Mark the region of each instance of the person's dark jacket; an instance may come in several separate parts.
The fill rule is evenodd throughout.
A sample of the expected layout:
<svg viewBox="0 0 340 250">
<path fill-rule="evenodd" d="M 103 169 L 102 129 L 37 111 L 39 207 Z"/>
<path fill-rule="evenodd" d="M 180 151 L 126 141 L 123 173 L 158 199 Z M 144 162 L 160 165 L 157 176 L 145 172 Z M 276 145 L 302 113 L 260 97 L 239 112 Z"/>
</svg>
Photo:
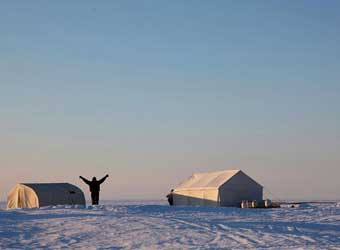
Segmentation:
<svg viewBox="0 0 340 250">
<path fill-rule="evenodd" d="M 173 190 L 165 197 L 168 199 L 169 205 L 171 205 L 172 207 L 173 203 Z"/>
<path fill-rule="evenodd" d="M 100 191 L 100 185 L 105 181 L 108 176 L 107 174 L 106 176 L 99 180 L 94 180 L 90 181 L 85 178 L 81 176 L 80 177 L 85 183 L 89 185 L 90 192 L 92 193 L 96 193 Z"/>
</svg>

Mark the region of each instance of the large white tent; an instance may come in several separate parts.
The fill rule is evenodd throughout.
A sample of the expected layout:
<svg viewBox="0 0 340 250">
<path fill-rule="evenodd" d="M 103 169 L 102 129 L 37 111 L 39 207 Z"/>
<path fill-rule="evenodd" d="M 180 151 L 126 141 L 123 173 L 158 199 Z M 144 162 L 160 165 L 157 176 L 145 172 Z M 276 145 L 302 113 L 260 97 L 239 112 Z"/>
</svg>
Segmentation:
<svg viewBox="0 0 340 250">
<path fill-rule="evenodd" d="M 71 184 L 67 183 L 35 183 L 30 184 L 18 184 L 14 186 L 11 190 L 8 195 L 7 202 L 7 209 L 16 208 L 34 208 L 53 205 L 86 205 L 84 195 L 82 191 L 77 187 Z"/>
<path fill-rule="evenodd" d="M 240 206 L 241 200 L 255 200 L 259 201 L 263 199 L 263 187 L 243 172 L 240 170 L 227 170 L 223 171 L 200 173 L 193 174 L 191 177 L 184 181 L 175 188 L 173 192 L 173 204 L 176 205 L 221 206 Z"/>
</svg>

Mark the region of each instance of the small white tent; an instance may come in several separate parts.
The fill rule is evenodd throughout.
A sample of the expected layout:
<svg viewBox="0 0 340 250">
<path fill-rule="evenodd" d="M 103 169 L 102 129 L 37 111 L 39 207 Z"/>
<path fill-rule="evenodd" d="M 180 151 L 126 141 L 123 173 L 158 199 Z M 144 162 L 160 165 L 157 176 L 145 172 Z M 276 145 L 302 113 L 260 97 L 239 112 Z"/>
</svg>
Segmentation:
<svg viewBox="0 0 340 250">
<path fill-rule="evenodd" d="M 263 194 L 263 187 L 240 170 L 225 170 L 227 171 L 222 171 L 202 173 L 196 173 L 176 187 L 173 192 L 173 201 L 174 205 L 187 205 L 210 206 L 240 206 L 241 200 L 262 200 Z"/>
<path fill-rule="evenodd" d="M 45 206 L 56 205 L 85 205 L 85 198 L 83 192 L 77 187 L 68 183 L 36 183 L 32 184 L 18 184 L 14 186 L 8 195 L 7 202 L 7 209 L 16 208 L 36 208 Z"/>
</svg>

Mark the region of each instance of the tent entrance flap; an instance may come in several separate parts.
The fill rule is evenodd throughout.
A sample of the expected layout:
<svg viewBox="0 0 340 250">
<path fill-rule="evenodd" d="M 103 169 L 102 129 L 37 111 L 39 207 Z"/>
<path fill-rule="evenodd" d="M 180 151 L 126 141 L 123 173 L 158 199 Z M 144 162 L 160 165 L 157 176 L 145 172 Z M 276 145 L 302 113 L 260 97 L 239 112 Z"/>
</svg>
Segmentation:
<svg viewBox="0 0 340 250">
<path fill-rule="evenodd" d="M 34 208 L 39 207 L 39 201 L 37 196 L 33 189 L 27 186 L 20 184 L 18 184 L 11 190 L 8 196 L 7 203 L 7 208 Z"/>
</svg>

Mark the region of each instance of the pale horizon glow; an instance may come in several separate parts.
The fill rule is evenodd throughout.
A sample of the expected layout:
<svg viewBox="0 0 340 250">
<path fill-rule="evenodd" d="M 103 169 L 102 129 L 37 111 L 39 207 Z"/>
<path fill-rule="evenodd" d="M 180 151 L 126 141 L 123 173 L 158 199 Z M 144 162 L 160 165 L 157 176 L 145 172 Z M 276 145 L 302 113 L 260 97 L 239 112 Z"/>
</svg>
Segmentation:
<svg viewBox="0 0 340 250">
<path fill-rule="evenodd" d="M 111 175 L 102 186 L 101 199 L 164 199 L 168 191 L 193 173 L 229 169 L 240 169 L 281 199 L 340 199 L 340 64 L 339 1 L 287 1 L 283 2 L 247 1 L 220 1 L 212 2 L 182 1 L 160 2 L 152 1 L 72 2 L 63 1 L 49 2 L 28 2 L 10 1 L 1 5 L 0 16 L 0 201 L 4 201 L 10 189 L 19 182 L 70 182 L 80 187 L 89 199 L 88 187 L 79 180 L 79 175 L 89 178 Z"/>
</svg>

